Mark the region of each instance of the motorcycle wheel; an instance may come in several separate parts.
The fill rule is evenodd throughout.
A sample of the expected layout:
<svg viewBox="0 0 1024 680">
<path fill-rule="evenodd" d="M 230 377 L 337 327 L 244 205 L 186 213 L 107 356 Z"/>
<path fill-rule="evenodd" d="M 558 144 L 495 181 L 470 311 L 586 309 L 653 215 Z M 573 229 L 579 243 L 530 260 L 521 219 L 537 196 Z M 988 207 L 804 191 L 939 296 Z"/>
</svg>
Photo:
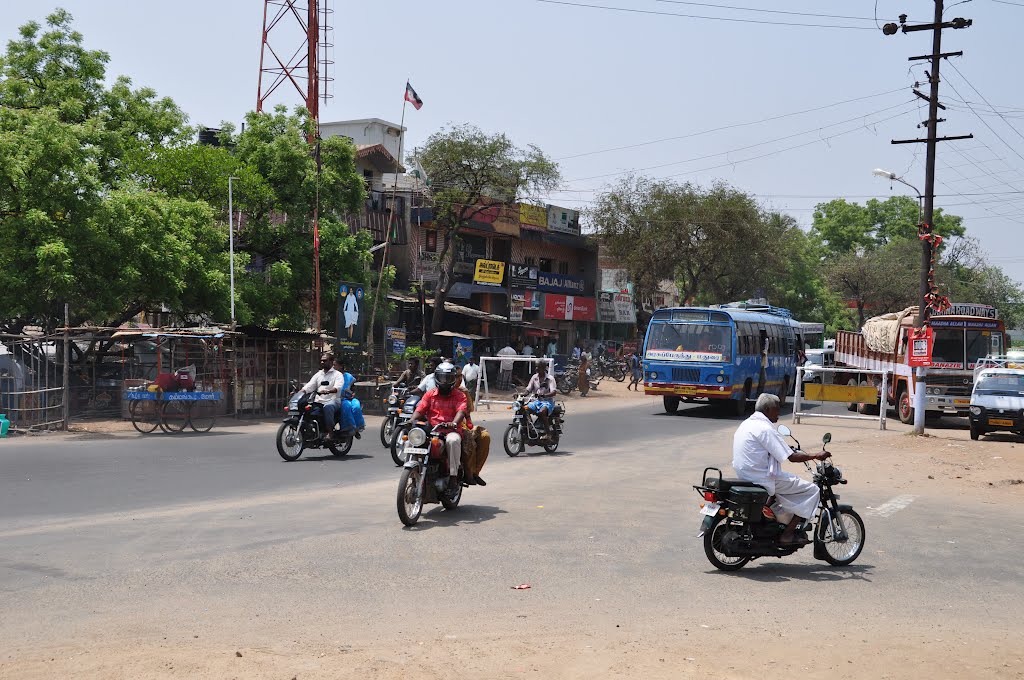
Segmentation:
<svg viewBox="0 0 1024 680">
<path fill-rule="evenodd" d="M 865 534 L 865 526 L 860 516 L 850 508 L 840 512 L 839 519 L 848 536 L 847 541 L 839 542 L 833 538 L 831 526 L 819 519 L 815 534 L 815 556 L 819 555 L 828 563 L 835 566 L 845 566 L 854 562 L 861 552 L 864 546 Z"/>
<path fill-rule="evenodd" d="M 721 551 L 721 541 L 723 536 L 729 529 L 729 525 L 723 520 L 727 519 L 722 516 L 717 516 L 709 530 L 704 535 L 704 549 L 708 559 L 717 569 L 725 571 L 737 571 L 750 561 L 750 557 L 731 557 L 724 555 Z"/>
<path fill-rule="evenodd" d="M 302 439 L 301 433 L 297 432 L 293 424 L 287 423 L 282 423 L 278 430 L 276 439 L 277 449 L 280 456 L 286 461 L 295 461 L 300 457 L 304 447 Z M 292 443 L 287 442 L 290 438 Z"/>
<path fill-rule="evenodd" d="M 563 377 L 557 384 L 556 386 L 560 393 L 564 395 L 569 395 L 576 387 L 576 381 L 573 379 Z"/>
<path fill-rule="evenodd" d="M 380 438 L 382 446 L 388 448 L 390 445 L 395 423 L 394 419 L 391 417 L 387 417 L 382 422 L 380 430 Z"/>
<path fill-rule="evenodd" d="M 613 369 L 613 373 L 612 377 L 618 382 L 622 382 L 625 380 L 626 374 L 625 370 L 621 367 L 617 367 Z"/>
<path fill-rule="evenodd" d="M 423 504 L 420 492 L 420 469 L 404 469 L 399 481 L 397 499 L 397 510 L 400 519 L 405 526 L 414 526 L 418 520 L 422 511 Z"/>
<path fill-rule="evenodd" d="M 508 456 L 513 457 L 518 456 L 524 449 L 524 444 L 520 428 L 517 424 L 513 423 L 507 427 L 503 436 L 503 445 Z"/>
<path fill-rule="evenodd" d="M 557 450 L 559 443 L 559 435 L 555 434 L 550 442 L 544 443 L 543 447 L 546 453 L 553 453 Z"/>
<path fill-rule="evenodd" d="M 350 436 L 345 436 L 340 443 L 333 443 L 328 445 L 328 447 L 334 456 L 341 457 L 346 456 L 352 449 L 354 442 L 354 437 Z"/>
<path fill-rule="evenodd" d="M 445 510 L 451 511 L 457 509 L 461 499 L 463 488 L 460 483 L 457 491 L 454 496 L 450 496 L 446 493 L 439 494 L 440 501 Z"/>
<path fill-rule="evenodd" d="M 396 466 L 402 466 L 406 461 L 404 451 L 406 443 L 402 438 L 405 433 L 402 429 L 396 429 L 393 432 L 390 444 L 391 457 Z"/>
</svg>

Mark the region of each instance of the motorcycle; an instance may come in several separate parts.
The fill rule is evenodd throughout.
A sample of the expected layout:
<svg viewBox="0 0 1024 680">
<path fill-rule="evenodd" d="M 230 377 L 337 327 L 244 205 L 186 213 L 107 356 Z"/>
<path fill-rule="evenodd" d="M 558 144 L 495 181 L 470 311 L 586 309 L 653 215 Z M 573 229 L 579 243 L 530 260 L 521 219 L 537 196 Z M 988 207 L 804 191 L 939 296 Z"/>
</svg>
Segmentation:
<svg viewBox="0 0 1024 680">
<path fill-rule="evenodd" d="M 395 427 L 399 421 L 403 405 L 407 395 L 408 391 L 404 383 L 392 388 L 392 394 L 387 397 L 387 409 L 385 417 L 381 424 L 380 435 L 381 444 L 386 448 L 390 447 Z"/>
<path fill-rule="evenodd" d="M 287 414 L 277 432 L 276 443 L 279 455 L 286 461 L 296 461 L 306 449 L 328 448 L 332 454 L 339 457 L 347 455 L 353 447 L 354 434 L 343 434 L 339 440 L 327 441 L 326 437 L 328 433 L 323 412 L 323 405 L 315 402 L 315 395 L 304 392 L 298 392 L 293 395 L 285 409 Z M 320 386 L 329 386 L 329 381 L 323 381 Z"/>
<path fill-rule="evenodd" d="M 532 397 L 527 401 L 524 395 L 517 395 L 513 404 L 510 408 L 513 412 L 513 421 L 507 427 L 503 436 L 503 445 L 508 456 L 513 457 L 517 456 L 524 451 L 526 446 L 542 446 L 547 453 L 552 453 L 557 450 L 562 432 L 562 424 L 564 420 L 564 404 L 560 402 L 555 404 L 554 410 L 549 417 L 551 428 L 550 437 L 546 440 L 541 439 L 545 433 L 544 425 L 539 416 L 535 417 L 526 407 L 538 399 Z"/>
<path fill-rule="evenodd" d="M 840 470 L 829 459 L 816 464 L 812 480 L 820 488 L 820 506 L 815 521 L 804 520 L 797 525 L 795 536 L 801 541 L 793 545 L 778 544 L 786 525 L 778 521 L 770 507 L 768 492 L 762 486 L 737 479 L 724 479 L 719 468 L 705 468 L 701 486 L 693 486 L 704 499 L 699 512 L 704 516 L 698 537 L 702 537 L 707 558 L 718 570 L 733 571 L 760 557 L 786 557 L 807 545 L 807 530 L 813 530 L 813 557 L 835 566 L 845 566 L 854 562 L 864 548 L 865 528 L 863 521 L 850 505 L 840 505 L 833 486 L 847 484 Z M 792 436 L 791 430 L 782 424 L 777 430 L 784 436 Z M 830 433 L 823 436 L 823 449 L 831 440 Z M 790 447 L 796 452 L 801 451 L 799 442 L 794 438 L 796 445 Z"/>
<path fill-rule="evenodd" d="M 422 395 L 408 394 L 404 401 L 396 423 L 393 428 L 389 445 L 392 459 L 396 466 L 401 466 L 407 461 L 404 451 L 416 406 Z"/>
<path fill-rule="evenodd" d="M 403 524 L 410 527 L 416 524 L 422 512 L 423 505 L 440 503 L 446 510 L 455 510 L 459 505 L 465 484 L 461 465 L 459 471 L 459 484 L 453 492 L 447 489 L 449 477 L 448 457 L 444 440 L 445 435 L 454 430 L 443 428 L 440 424 L 429 430 L 425 424 L 419 423 L 409 429 L 405 450 L 407 457 L 398 485 L 397 502 L 398 515 Z"/>
<path fill-rule="evenodd" d="M 602 377 L 608 377 L 622 383 L 628 373 L 628 366 L 625 361 L 614 358 L 606 358 L 602 357 L 596 361 L 597 369 L 597 374 Z"/>
</svg>

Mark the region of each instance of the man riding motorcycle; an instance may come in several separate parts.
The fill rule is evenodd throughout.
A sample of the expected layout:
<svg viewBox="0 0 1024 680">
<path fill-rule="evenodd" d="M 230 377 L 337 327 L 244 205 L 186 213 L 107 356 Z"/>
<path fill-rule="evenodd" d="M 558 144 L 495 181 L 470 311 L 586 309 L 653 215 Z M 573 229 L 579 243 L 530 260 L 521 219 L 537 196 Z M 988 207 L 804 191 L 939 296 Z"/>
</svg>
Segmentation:
<svg viewBox="0 0 1024 680">
<path fill-rule="evenodd" d="M 540 363 L 535 374 L 531 378 L 527 386 L 525 394 L 535 394 L 538 398 L 527 406 L 528 410 L 540 418 L 544 426 L 544 433 L 541 440 L 550 440 L 550 414 L 554 412 L 555 405 L 553 399 L 557 391 L 556 382 L 553 376 L 548 375 L 546 363 Z"/>
<path fill-rule="evenodd" d="M 459 487 L 458 474 L 461 456 L 462 438 L 460 432 L 461 425 L 468 415 L 468 402 L 465 394 L 455 388 L 457 380 L 457 371 L 454 365 L 446 361 L 438 365 L 433 375 L 436 386 L 426 392 L 417 405 L 413 418 L 413 422 L 428 423 L 430 427 L 441 426 L 449 431 L 445 436 L 444 442 L 448 454 L 449 468 L 448 493 L 455 493 Z"/>
<path fill-rule="evenodd" d="M 826 451 L 815 454 L 798 453 L 792 450 L 772 425 L 778 421 L 781 403 L 777 396 L 770 394 L 761 394 L 756 401 L 755 412 L 741 424 L 734 436 L 732 465 L 740 479 L 762 486 L 777 499 L 772 508 L 780 522 L 790 519 L 778 541 L 778 545 L 803 545 L 810 541 L 795 537 L 795 528 L 800 521 L 813 515 L 819 504 L 820 491 L 818 486 L 793 474 L 782 471 L 781 464 L 786 461 L 798 463 L 813 460 L 824 460 L 832 455 Z"/>
<path fill-rule="evenodd" d="M 403 385 L 409 387 L 419 383 L 422 379 L 424 374 L 420 367 L 419 357 L 412 357 L 408 362 L 406 369 L 393 384 L 394 388 Z"/>
<path fill-rule="evenodd" d="M 322 405 L 326 429 L 331 433 L 337 423 L 340 404 L 335 404 L 335 396 L 340 392 L 342 376 L 333 366 L 335 357 L 333 353 L 327 352 L 321 355 L 320 363 L 321 368 L 301 390 L 309 394 L 316 393 L 315 401 Z M 326 381 L 329 385 L 321 385 Z"/>
</svg>

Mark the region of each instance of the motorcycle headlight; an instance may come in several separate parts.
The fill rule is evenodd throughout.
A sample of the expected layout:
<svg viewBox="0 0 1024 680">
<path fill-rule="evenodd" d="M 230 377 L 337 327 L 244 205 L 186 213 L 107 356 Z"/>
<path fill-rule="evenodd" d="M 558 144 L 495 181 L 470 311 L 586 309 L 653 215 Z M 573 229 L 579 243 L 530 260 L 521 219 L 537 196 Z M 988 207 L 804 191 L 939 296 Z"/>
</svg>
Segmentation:
<svg viewBox="0 0 1024 680">
<path fill-rule="evenodd" d="M 414 428 L 410 432 L 408 442 L 412 447 L 421 447 L 426 443 L 427 435 L 422 429 Z"/>
<path fill-rule="evenodd" d="M 397 405 L 398 401 L 398 399 L 396 395 L 392 395 L 388 397 L 388 404 L 391 405 Z"/>
<path fill-rule="evenodd" d="M 976 416 L 981 415 L 983 409 L 979 406 L 971 406 L 969 410 L 970 410 L 971 414 Z"/>
<path fill-rule="evenodd" d="M 523 406 L 523 402 L 520 400 L 516 400 L 513 405 L 514 411 L 518 411 L 522 410 Z"/>
</svg>

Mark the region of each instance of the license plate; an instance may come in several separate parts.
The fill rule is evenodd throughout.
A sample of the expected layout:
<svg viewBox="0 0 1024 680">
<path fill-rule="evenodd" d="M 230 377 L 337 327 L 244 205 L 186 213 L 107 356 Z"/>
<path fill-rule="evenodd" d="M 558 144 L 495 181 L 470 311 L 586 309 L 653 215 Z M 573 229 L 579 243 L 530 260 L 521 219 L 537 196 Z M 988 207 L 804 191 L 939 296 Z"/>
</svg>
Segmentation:
<svg viewBox="0 0 1024 680">
<path fill-rule="evenodd" d="M 420 455 L 424 455 L 428 453 L 430 449 L 424 448 L 405 447 L 404 452 L 406 456 Z"/>
<path fill-rule="evenodd" d="M 1015 424 L 1013 420 L 1005 419 L 998 419 L 988 418 L 988 424 L 992 425 L 1012 427 Z"/>
<path fill-rule="evenodd" d="M 717 514 L 720 508 L 720 503 L 706 503 L 700 510 L 700 514 L 709 516 L 713 516 Z"/>
<path fill-rule="evenodd" d="M 961 405 L 965 405 L 965 406 L 970 404 L 970 400 L 968 399 L 954 399 L 953 401 L 954 405 L 961 406 Z"/>
<path fill-rule="evenodd" d="M 676 392 L 678 395 L 689 396 L 695 395 L 697 391 L 695 387 L 680 387 L 682 388 L 677 388 Z"/>
</svg>

